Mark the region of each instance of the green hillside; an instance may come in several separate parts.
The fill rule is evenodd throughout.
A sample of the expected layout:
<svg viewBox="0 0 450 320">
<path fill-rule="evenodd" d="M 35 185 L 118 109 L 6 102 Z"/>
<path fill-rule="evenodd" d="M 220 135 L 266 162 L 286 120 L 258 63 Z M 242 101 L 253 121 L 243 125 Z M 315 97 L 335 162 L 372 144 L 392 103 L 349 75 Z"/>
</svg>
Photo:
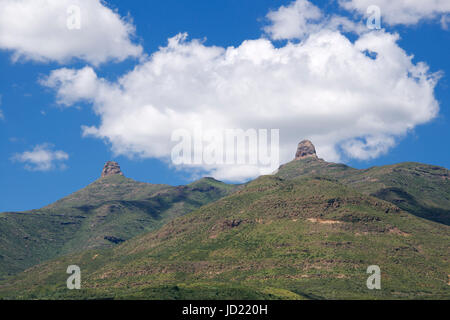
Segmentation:
<svg viewBox="0 0 450 320">
<path fill-rule="evenodd" d="M 450 225 L 450 172 L 446 168 L 418 163 L 410 162 L 359 170 L 340 164 L 331 163 L 315 158 L 306 158 L 299 160 L 294 160 L 280 167 L 277 176 L 288 179 L 304 176 L 326 176 L 335 178 L 344 184 L 355 188 L 359 191 L 388 201 L 413 214 L 434 221 Z"/>
<path fill-rule="evenodd" d="M 393 204 L 367 195 L 332 178 L 316 177 L 301 177 L 293 179 L 283 179 L 277 176 L 263 176 L 230 195 L 169 222 L 159 229 L 137 237 L 112 248 L 90 250 L 56 259 L 34 267 L 14 277 L 0 282 L 0 298 L 48 298 L 53 299 L 78 298 L 213 299 L 223 298 L 251 299 L 450 299 L 448 276 L 450 272 L 449 226 L 418 217 L 402 210 Z M 66 267 L 73 264 L 80 266 L 82 274 L 82 290 L 66 290 Z M 380 265 L 382 290 L 370 290 L 366 288 L 367 268 L 371 265 Z"/>
<path fill-rule="evenodd" d="M 205 204 L 218 199 L 230 193 L 235 187 L 207 177 L 190 185 L 176 187 L 138 182 L 120 175 L 112 175 L 99 179 L 85 188 L 41 209 L 24 212 L 16 212 L 0 213 L 0 278 L 16 273 L 36 264 L 55 257 L 73 252 L 100 247 L 114 246 L 139 234 L 158 228 L 168 221 L 191 211 Z"/>
<path fill-rule="evenodd" d="M 228 185 L 210 178 L 205 178 L 186 186 L 175 187 L 142 183 L 122 177 L 118 163 L 108 163 L 103 172 L 115 174 L 99 179 L 85 188 L 42 209 L 19 213 L 0 213 L 0 273 L 4 279 L 0 281 L 0 298 L 62 299 L 66 298 L 147 299 L 449 299 L 450 251 L 450 174 L 446 168 L 416 163 L 403 163 L 360 170 L 319 159 L 311 142 L 305 140 L 300 143 L 294 160 L 282 166 L 275 175 L 261 177 L 242 186 Z M 82 269 L 82 290 L 69 291 L 66 287 L 66 267 L 75 264 Z M 382 274 L 382 290 L 370 290 L 366 288 L 367 268 L 370 264 L 380 266 Z"/>
</svg>

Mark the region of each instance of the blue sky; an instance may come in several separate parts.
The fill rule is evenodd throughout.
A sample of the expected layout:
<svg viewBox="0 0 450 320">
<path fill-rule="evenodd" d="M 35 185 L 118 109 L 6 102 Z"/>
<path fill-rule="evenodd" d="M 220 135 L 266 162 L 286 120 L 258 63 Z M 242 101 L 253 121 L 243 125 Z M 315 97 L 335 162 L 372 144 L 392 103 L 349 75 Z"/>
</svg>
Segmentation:
<svg viewBox="0 0 450 320">
<path fill-rule="evenodd" d="M 154 153 L 152 147 L 159 138 L 150 132 L 143 135 L 149 138 L 148 145 L 135 142 L 136 136 L 129 137 L 106 126 L 98 132 L 98 136 L 83 136 L 83 126 L 100 128 L 102 121 L 106 124 L 117 114 L 106 111 L 118 107 L 108 100 L 96 100 L 97 92 L 87 94 L 76 92 L 77 98 L 72 99 L 60 89 L 72 90 L 75 83 L 44 85 L 52 71 L 64 69 L 79 70 L 88 67 L 94 71 L 101 90 L 114 92 L 111 85 L 102 89 L 101 83 L 107 82 L 113 84 L 136 67 L 144 65 L 159 48 L 167 46 L 167 39 L 187 31 L 186 50 L 194 50 L 191 39 L 203 39 L 201 50 L 215 46 L 220 48 L 239 47 L 246 40 L 267 39 L 276 49 L 286 47 L 289 42 L 300 46 L 321 29 L 326 29 L 336 36 L 337 31 L 328 25 L 325 18 L 309 18 L 314 24 L 303 26 L 307 36 L 278 38 L 264 27 L 275 26 L 278 33 L 286 31 L 266 16 L 271 9 L 274 13 L 282 6 L 295 11 L 291 1 L 248 0 L 150 1 L 128 1 L 107 1 L 108 10 L 117 10 L 117 14 L 135 28 L 135 34 L 117 44 L 134 53 L 120 61 L 103 61 L 98 64 L 94 61 L 92 43 L 84 57 L 65 53 L 68 58 L 41 51 L 29 46 L 26 51 L 15 42 L 11 44 L 4 41 L 0 30 L 0 93 L 1 97 L 0 144 L 2 155 L 0 162 L 0 211 L 17 211 L 42 207 L 85 186 L 99 177 L 103 164 L 108 160 L 117 160 L 126 176 L 140 181 L 175 185 L 189 183 L 193 178 L 192 170 L 171 167 L 163 153 Z M 364 168 L 406 161 L 414 161 L 450 167 L 449 131 L 450 105 L 450 31 L 445 27 L 449 12 L 446 7 L 433 8 L 428 15 L 409 17 L 397 22 L 392 8 L 381 6 L 383 31 L 370 31 L 400 35 L 395 44 L 409 56 L 413 54 L 412 65 L 423 62 L 428 66 L 429 77 L 439 71 L 439 78 L 429 92 L 428 100 L 420 101 L 420 97 L 413 97 L 410 114 L 425 112 L 423 105 L 437 103 L 440 111 L 434 115 L 424 115 L 424 120 L 404 119 L 409 124 L 403 124 L 401 116 L 381 131 L 362 132 L 358 126 L 353 133 L 345 131 L 347 125 L 334 131 L 320 131 L 315 128 L 295 130 L 290 123 L 286 123 L 285 135 L 286 149 L 294 155 L 293 141 L 299 141 L 304 138 L 317 137 L 319 156 L 327 155 L 326 160 L 339 160 L 357 168 Z M 324 16 L 338 15 L 364 27 L 365 19 L 357 7 L 353 10 L 343 8 L 337 1 L 312 1 Z M 406 87 L 394 94 L 382 87 L 373 91 L 364 102 L 368 110 L 378 103 L 404 103 L 416 90 Z M 28 159 L 25 153 L 40 150 L 50 151 L 55 158 L 39 167 Z M 298 120 L 298 126 L 304 126 L 300 112 L 297 119 L 284 109 L 281 116 L 276 116 L 273 127 L 279 128 L 282 137 L 284 126 L 283 117 Z M 359 150 L 355 141 L 367 141 L 368 135 L 376 136 L 376 148 L 368 145 Z M 342 31 L 342 35 L 353 42 L 363 35 L 353 32 Z M 141 96 L 133 97 L 131 91 L 122 94 L 134 104 L 141 100 Z M 330 144 L 325 143 L 328 137 L 344 131 L 343 136 Z M 50 29 L 44 29 L 42 47 L 49 46 L 45 40 Z M 182 104 L 198 101 L 187 94 Z M 386 111 L 383 116 L 387 118 L 403 113 Z M 315 79 L 314 92 L 321 92 L 321 84 Z M 202 60 L 193 70 L 214 62 Z M 227 114 L 226 103 L 220 100 L 222 113 Z M 341 89 L 352 94 L 353 86 L 347 85 Z M 252 123 L 251 119 L 241 118 L 239 123 Z M 309 83 L 306 74 L 304 78 L 292 80 Z M 329 119 L 324 116 L 323 126 L 327 126 Z M 320 118 L 315 117 L 317 127 L 321 126 Z M 0 0 L 0 6 L 8 5 L 8 1 Z M 181 94 L 174 94 L 175 99 L 183 99 Z M 379 142 L 380 136 L 391 143 Z M 337 69 L 331 69 L 324 72 L 337 73 Z M 310 7 L 305 7 L 305 11 L 316 12 Z M 270 126 L 271 122 L 264 122 L 264 128 Z M 134 78 L 140 79 L 144 76 L 139 73 Z M 136 53 L 138 46 L 142 47 L 141 53 Z M 392 78 L 399 83 L 405 79 Z M 397 124 L 404 129 L 396 131 Z M 87 47 L 81 45 L 80 53 Z M 204 94 L 205 99 L 215 99 Z M 341 95 L 331 98 L 341 100 Z M 205 169 L 205 175 L 213 172 Z M 63 38 L 60 46 L 66 45 Z M 266 78 L 270 84 L 274 79 Z M 379 115 L 379 109 L 373 113 Z M 124 122 L 125 127 L 131 123 Z"/>
</svg>

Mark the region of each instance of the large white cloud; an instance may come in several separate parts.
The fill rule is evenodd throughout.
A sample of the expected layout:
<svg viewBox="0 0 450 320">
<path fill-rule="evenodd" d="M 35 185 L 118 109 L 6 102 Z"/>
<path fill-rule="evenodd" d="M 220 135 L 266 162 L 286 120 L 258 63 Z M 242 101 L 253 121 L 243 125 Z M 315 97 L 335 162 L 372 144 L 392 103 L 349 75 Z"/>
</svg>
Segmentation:
<svg viewBox="0 0 450 320">
<path fill-rule="evenodd" d="M 366 15 L 367 8 L 372 5 L 375 5 L 379 7 L 384 21 L 388 24 L 393 25 L 401 24 L 406 25 L 410 25 L 415 24 L 422 20 L 429 19 L 433 19 L 441 17 L 441 22 L 444 28 L 446 26 L 446 22 L 450 13 L 450 0 L 339 0 L 340 5 L 347 10 L 354 10 L 363 15 Z"/>
<path fill-rule="evenodd" d="M 141 46 L 132 43 L 130 39 L 134 33 L 134 26 L 120 17 L 119 14 L 107 7 L 103 1 L 99 0 L 0 0 L 0 49 L 8 50 L 13 53 L 13 60 L 23 59 L 27 60 L 67 62 L 74 58 L 81 59 L 95 65 L 111 60 L 120 61 L 130 57 L 139 57 L 142 52 Z"/>
<path fill-rule="evenodd" d="M 433 94 L 438 75 L 430 73 L 425 63 L 412 63 L 412 57 L 397 45 L 398 35 L 380 31 L 363 32 L 354 43 L 336 29 L 328 27 L 311 29 L 300 43 L 288 43 L 278 49 L 269 39 L 245 40 L 240 46 L 227 48 L 208 46 L 197 40 L 188 41 L 184 33 L 170 39 L 168 45 L 160 49 L 130 72 L 113 83 L 99 77 L 90 66 L 79 70 L 63 69 L 53 71 L 43 84 L 56 89 L 59 104 L 70 106 L 80 101 L 88 101 L 102 120 L 98 127 L 84 127 L 84 133 L 110 142 L 115 153 L 128 156 L 169 158 L 173 144 L 170 139 L 173 131 L 182 128 L 193 130 L 200 123 L 205 130 L 227 128 L 280 128 L 280 161 L 284 162 L 292 159 L 298 142 L 305 137 L 315 142 L 320 157 L 330 161 L 338 161 L 346 158 L 369 159 L 384 153 L 411 129 L 434 118 L 440 107 Z M 255 166 L 242 166 L 198 165 L 219 179 L 237 180 L 253 177 L 259 173 Z"/>
<path fill-rule="evenodd" d="M 64 163 L 65 160 L 68 160 L 69 156 L 66 152 L 59 150 L 53 150 L 53 144 L 45 143 L 40 145 L 36 145 L 32 150 L 21 153 L 15 154 L 12 158 L 13 162 L 14 161 L 20 162 L 25 164 L 25 169 L 32 171 L 48 171 L 54 169 L 63 169 L 66 167 Z"/>
</svg>

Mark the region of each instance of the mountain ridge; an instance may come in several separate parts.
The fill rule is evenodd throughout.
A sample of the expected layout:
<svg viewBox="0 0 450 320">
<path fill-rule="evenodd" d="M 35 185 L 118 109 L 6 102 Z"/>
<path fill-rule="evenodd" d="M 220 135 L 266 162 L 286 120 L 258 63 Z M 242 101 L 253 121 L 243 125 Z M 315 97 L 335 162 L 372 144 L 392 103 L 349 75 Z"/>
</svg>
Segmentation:
<svg viewBox="0 0 450 320">
<path fill-rule="evenodd" d="M 311 141 L 300 142 L 294 160 L 281 166 L 276 174 L 258 178 L 242 185 L 229 185 L 211 178 L 204 178 L 185 186 L 154 185 L 134 188 L 138 183 L 117 173 L 98 179 L 87 187 L 41 210 L 53 213 L 62 209 L 75 216 L 84 209 L 96 218 L 114 216 L 115 210 L 130 218 L 131 226 L 143 216 L 160 212 L 165 218 L 128 238 L 115 234 L 108 234 L 108 239 L 91 239 L 92 235 L 103 234 L 102 223 L 81 234 L 88 237 L 87 244 L 100 240 L 111 243 L 106 246 L 73 246 L 80 238 L 67 239 L 58 255 L 41 259 L 42 263 L 0 281 L 0 298 L 39 298 L 64 299 L 68 298 L 169 299 L 333 299 L 341 298 L 356 299 L 448 298 L 449 248 L 450 239 L 448 226 L 450 195 L 449 172 L 446 168 L 410 162 L 357 170 L 343 164 L 330 163 L 318 158 Z M 365 267 L 378 263 L 387 277 L 383 281 L 387 290 L 378 293 L 365 289 Z M 63 269 L 66 264 L 77 264 L 83 269 L 84 289 L 78 292 L 68 292 L 65 287 L 65 273 Z M 62 217 L 45 216 L 49 223 Z M 0 256 L 4 247 L 5 241 L 0 238 Z M 86 206 L 85 196 L 90 196 L 91 206 Z M 104 185 L 112 192 L 104 197 Z M 85 206 L 73 207 L 81 201 Z"/>
<path fill-rule="evenodd" d="M 104 175 L 87 186 L 57 201 L 42 208 L 21 212 L 0 213 L 0 277 L 17 273 L 33 265 L 58 256 L 76 251 L 114 245 L 129 239 L 139 234 L 159 227 L 167 221 L 217 199 L 232 191 L 235 187 L 215 180 L 203 179 L 186 186 L 158 185 L 140 182 L 126 177 L 120 172 Z M 107 162 L 103 171 L 112 163 Z"/>
<path fill-rule="evenodd" d="M 382 166 L 376 166 L 365 169 L 355 169 L 344 164 L 330 163 L 316 157 L 310 157 L 301 159 L 296 159 L 281 166 L 275 175 L 288 179 L 304 176 L 328 176 L 336 179 L 365 193 L 393 203 L 406 210 L 418 216 L 437 222 L 450 225 L 450 172 L 447 168 L 415 162 L 405 162 Z"/>
<path fill-rule="evenodd" d="M 300 177 L 288 180 L 273 176 L 262 176 L 229 195 L 173 220 L 156 230 L 141 235 L 107 251 L 92 250 L 66 256 L 32 268 L 16 278 L 2 283 L 0 297 L 41 298 L 161 299 L 312 299 L 385 299 L 424 298 L 445 299 L 449 297 L 447 284 L 449 227 L 411 215 L 391 203 L 361 193 L 336 181 L 321 177 Z M 66 290 L 64 267 L 67 263 L 79 265 L 83 273 L 83 289 L 76 292 Z M 367 267 L 374 264 L 380 265 L 383 273 L 383 291 L 369 291 L 365 285 Z M 11 286 L 22 293 L 10 293 Z"/>
</svg>

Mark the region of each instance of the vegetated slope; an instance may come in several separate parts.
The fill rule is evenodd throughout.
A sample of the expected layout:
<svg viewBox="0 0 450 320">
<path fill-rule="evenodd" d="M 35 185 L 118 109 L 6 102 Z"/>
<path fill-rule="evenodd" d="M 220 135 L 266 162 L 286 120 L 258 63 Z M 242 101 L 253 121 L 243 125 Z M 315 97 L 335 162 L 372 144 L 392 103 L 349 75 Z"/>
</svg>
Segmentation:
<svg viewBox="0 0 450 320">
<path fill-rule="evenodd" d="M 449 252 L 450 235 L 448 226 L 420 218 L 403 211 L 393 204 L 358 192 L 333 179 L 316 177 L 285 180 L 275 176 L 262 176 L 235 193 L 169 222 L 159 229 L 133 239 L 111 249 L 86 251 L 57 259 L 32 268 L 10 279 L 0 282 L 0 298 L 134 298 L 161 299 L 328 299 L 427 298 L 450 299 L 448 277 L 450 273 Z M 80 266 L 82 274 L 82 290 L 68 290 L 66 286 L 66 267 L 73 264 Z M 371 265 L 378 265 L 381 269 L 381 290 L 368 290 L 366 269 Z"/>
<path fill-rule="evenodd" d="M 448 225 L 450 225 L 450 173 L 448 169 L 441 167 L 412 162 L 408 162 L 359 170 L 340 164 L 330 163 L 316 158 L 308 158 L 300 160 L 294 160 L 280 167 L 277 176 L 289 179 L 301 176 L 328 176 L 333 177 L 345 184 L 351 186 L 364 193 L 390 202 L 420 217 Z"/>
<path fill-rule="evenodd" d="M 169 220 L 187 213 L 205 204 L 223 197 L 233 190 L 235 186 L 225 184 L 210 178 L 205 178 L 186 186 L 173 187 L 166 185 L 157 185 L 138 182 L 120 175 L 113 175 L 99 179 L 85 188 L 44 208 L 25 212 L 16 212 L 0 213 L 0 278 L 23 270 L 33 265 L 64 254 L 92 248 L 116 245 L 141 233 L 156 229 Z"/>
</svg>

